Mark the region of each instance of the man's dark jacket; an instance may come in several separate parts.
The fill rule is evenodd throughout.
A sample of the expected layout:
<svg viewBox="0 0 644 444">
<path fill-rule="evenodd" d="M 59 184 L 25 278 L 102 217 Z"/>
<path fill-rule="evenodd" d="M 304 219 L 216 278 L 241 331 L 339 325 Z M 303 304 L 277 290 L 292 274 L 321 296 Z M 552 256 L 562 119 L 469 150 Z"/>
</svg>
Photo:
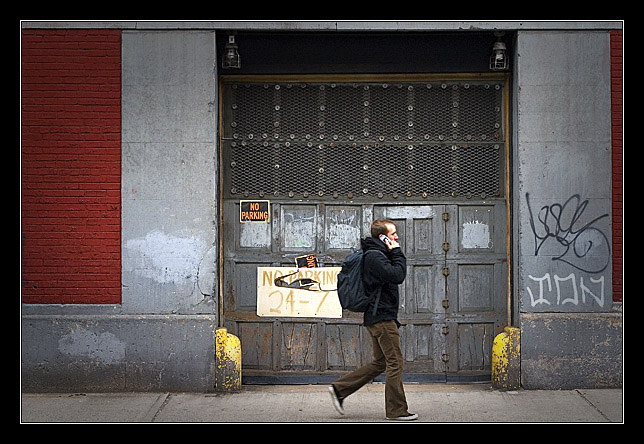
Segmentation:
<svg viewBox="0 0 644 444">
<path fill-rule="evenodd" d="M 402 251 L 399 247 L 389 250 L 385 244 L 378 238 L 369 237 L 361 240 L 362 249 L 365 254 L 363 261 L 363 278 L 366 293 L 375 297 L 380 287 L 382 289 L 375 316 L 373 312 L 373 304 L 364 312 L 364 325 L 368 326 L 379 322 L 393 320 L 399 325 L 397 318 L 399 306 L 399 296 L 398 285 L 402 283 L 406 276 L 406 259 Z M 370 250 L 377 250 L 383 253 L 376 252 Z"/>
</svg>

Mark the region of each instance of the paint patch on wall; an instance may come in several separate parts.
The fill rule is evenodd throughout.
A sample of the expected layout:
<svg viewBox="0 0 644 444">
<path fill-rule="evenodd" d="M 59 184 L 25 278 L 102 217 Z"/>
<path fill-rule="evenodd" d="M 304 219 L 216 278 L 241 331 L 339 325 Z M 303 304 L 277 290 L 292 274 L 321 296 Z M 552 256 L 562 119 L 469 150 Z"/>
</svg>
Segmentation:
<svg viewBox="0 0 644 444">
<path fill-rule="evenodd" d="M 170 235 L 156 230 L 148 233 L 145 237 L 128 240 L 124 246 L 130 251 L 131 257 L 140 257 L 134 272 L 144 277 L 152 279 L 159 283 L 181 283 L 187 279 L 196 280 L 202 255 L 206 249 L 206 243 L 201 239 L 195 236 L 185 237 Z"/>
<path fill-rule="evenodd" d="M 476 220 L 471 222 L 466 222 L 463 224 L 462 237 L 462 248 L 491 248 L 490 239 L 489 226 Z"/>
<path fill-rule="evenodd" d="M 358 212 L 355 208 L 327 208 L 326 237 L 328 248 L 339 249 L 347 249 L 352 247 L 358 249 L 360 248 L 360 219 Z"/>
<path fill-rule="evenodd" d="M 118 339 L 114 334 L 107 332 L 99 334 L 83 328 L 74 329 L 70 334 L 65 335 L 59 339 L 59 351 L 63 354 L 74 356 L 86 357 L 91 359 L 100 361 L 106 364 L 116 363 L 122 361 L 125 357 L 125 344 Z"/>
</svg>

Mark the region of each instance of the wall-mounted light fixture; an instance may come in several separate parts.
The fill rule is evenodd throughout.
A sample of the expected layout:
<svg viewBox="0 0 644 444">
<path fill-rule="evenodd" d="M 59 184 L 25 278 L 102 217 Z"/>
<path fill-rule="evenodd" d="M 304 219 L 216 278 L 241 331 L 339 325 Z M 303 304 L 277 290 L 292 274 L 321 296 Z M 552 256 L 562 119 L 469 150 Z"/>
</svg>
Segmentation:
<svg viewBox="0 0 644 444">
<path fill-rule="evenodd" d="M 239 69 L 241 66 L 241 62 L 240 57 L 238 51 L 238 47 L 235 41 L 235 35 L 232 33 L 228 35 L 228 41 L 225 46 L 224 51 L 222 58 L 222 68 L 227 69 Z"/>
<path fill-rule="evenodd" d="M 509 64 L 508 59 L 506 52 L 506 45 L 501 41 L 501 37 L 505 34 L 502 32 L 494 32 L 497 37 L 497 41 L 494 43 L 492 55 L 490 57 L 490 62 L 489 69 L 495 71 L 502 71 L 507 70 Z"/>
</svg>

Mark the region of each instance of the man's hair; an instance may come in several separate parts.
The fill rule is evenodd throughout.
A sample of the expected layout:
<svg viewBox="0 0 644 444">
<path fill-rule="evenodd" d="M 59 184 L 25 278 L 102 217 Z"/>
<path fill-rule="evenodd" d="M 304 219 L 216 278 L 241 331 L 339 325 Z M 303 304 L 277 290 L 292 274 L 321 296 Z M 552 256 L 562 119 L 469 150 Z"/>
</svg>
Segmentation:
<svg viewBox="0 0 644 444">
<path fill-rule="evenodd" d="M 371 237 L 377 238 L 381 234 L 387 235 L 389 230 L 388 225 L 396 225 L 391 220 L 383 219 L 377 219 L 379 220 L 374 220 L 371 226 Z"/>
</svg>

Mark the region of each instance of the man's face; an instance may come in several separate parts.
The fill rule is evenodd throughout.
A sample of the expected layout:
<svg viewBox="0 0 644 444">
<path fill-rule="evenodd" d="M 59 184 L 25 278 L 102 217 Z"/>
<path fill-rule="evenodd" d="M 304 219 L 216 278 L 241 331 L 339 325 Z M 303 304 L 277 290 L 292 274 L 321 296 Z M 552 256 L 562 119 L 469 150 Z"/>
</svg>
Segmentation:
<svg viewBox="0 0 644 444">
<path fill-rule="evenodd" d="M 387 237 L 391 240 L 393 241 L 397 241 L 399 239 L 398 236 L 396 226 L 393 224 L 386 224 L 386 225 L 388 229 Z"/>
</svg>

